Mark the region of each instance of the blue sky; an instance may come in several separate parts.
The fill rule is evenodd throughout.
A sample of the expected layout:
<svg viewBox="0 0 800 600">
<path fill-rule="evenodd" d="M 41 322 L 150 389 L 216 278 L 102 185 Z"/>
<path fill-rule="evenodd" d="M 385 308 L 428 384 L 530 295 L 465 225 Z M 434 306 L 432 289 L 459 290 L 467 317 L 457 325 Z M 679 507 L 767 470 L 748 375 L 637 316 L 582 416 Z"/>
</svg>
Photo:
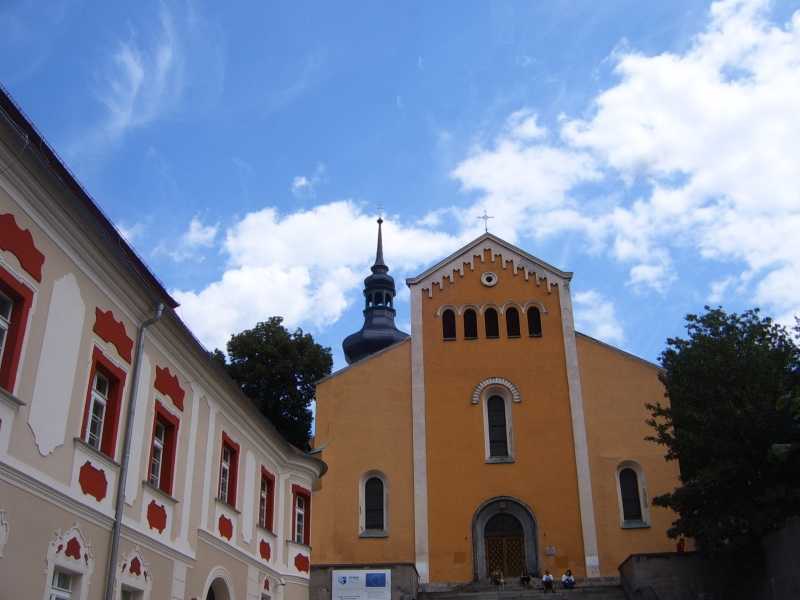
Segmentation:
<svg viewBox="0 0 800 600">
<path fill-rule="evenodd" d="M 579 329 L 654 361 L 668 336 L 682 333 L 683 316 L 710 302 L 737 311 L 754 305 L 788 323 L 800 312 L 800 9 L 798 2 L 733 1 L 609 2 L 264 3 L 140 2 L 134 12 L 121 3 L 6 1 L 0 5 L 0 80 L 92 195 L 180 302 L 183 316 L 208 347 L 221 346 L 230 334 L 276 313 L 334 348 L 337 367 L 343 366 L 341 339 L 361 325 L 360 287 L 374 253 L 375 217 L 380 206 L 386 215 L 385 254 L 398 284 L 481 233 L 482 209 L 495 216 L 490 230 L 562 269 L 574 271 L 574 302 Z M 399 294 L 398 324 L 408 329 L 407 293 Z"/>
</svg>

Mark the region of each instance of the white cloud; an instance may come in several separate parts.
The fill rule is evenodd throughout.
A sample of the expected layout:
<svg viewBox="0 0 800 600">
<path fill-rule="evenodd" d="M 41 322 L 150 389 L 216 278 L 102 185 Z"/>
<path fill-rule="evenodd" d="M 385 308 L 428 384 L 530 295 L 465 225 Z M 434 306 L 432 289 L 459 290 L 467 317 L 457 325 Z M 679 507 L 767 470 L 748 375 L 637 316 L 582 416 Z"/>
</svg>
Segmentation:
<svg viewBox="0 0 800 600">
<path fill-rule="evenodd" d="M 176 243 L 172 244 L 162 241 L 152 252 L 157 255 L 163 254 L 168 256 L 178 263 L 189 260 L 203 261 L 202 250 L 213 247 L 219 230 L 219 224 L 209 225 L 204 225 L 198 216 L 193 216 L 186 230 L 178 239 Z"/>
<path fill-rule="evenodd" d="M 317 206 L 310 209 L 282 215 L 274 208 L 266 208 L 246 215 L 227 230 L 223 247 L 228 259 L 227 267 L 221 278 L 199 291 L 177 290 L 172 293 L 181 304 L 179 311 L 206 346 L 223 348 L 230 334 L 249 327 L 273 315 L 283 315 L 289 327 L 307 323 L 322 328 L 338 320 L 346 308 L 355 301 L 360 302 L 359 290 L 363 279 L 374 259 L 377 228 L 374 215 L 367 214 L 353 201 L 339 201 Z M 435 257 L 446 255 L 466 240 L 415 227 L 406 227 L 392 219 L 387 219 L 383 226 L 386 257 L 398 282 L 398 288 L 402 288 L 402 274 L 421 267 Z"/>
<path fill-rule="evenodd" d="M 574 315 L 576 328 L 596 338 L 609 343 L 620 344 L 625 340 L 623 327 L 616 315 L 613 302 L 595 290 L 590 290 L 574 294 Z"/>
<path fill-rule="evenodd" d="M 315 196 L 317 186 L 324 181 L 326 169 L 324 163 L 318 163 L 313 174 L 309 176 L 299 175 L 294 177 L 290 188 L 293 195 L 297 198 L 301 199 L 312 198 Z"/>
<path fill-rule="evenodd" d="M 499 216 L 500 233 L 510 237 L 526 233 L 524 222 L 532 223 L 532 235 L 547 236 L 573 230 L 584 235 L 592 252 L 603 251 L 630 268 L 628 283 L 638 289 L 665 292 L 678 276 L 680 267 L 673 256 L 688 249 L 698 259 L 740 263 L 754 286 L 754 299 L 780 315 L 800 312 L 800 297 L 795 288 L 800 265 L 800 208 L 800 112 L 800 10 L 781 26 L 770 22 L 766 0 L 729 0 L 712 4 L 707 28 L 693 39 L 686 51 L 646 55 L 622 45 L 610 57 L 619 81 L 596 96 L 585 118 L 561 117 L 560 139 L 550 139 L 529 108 L 512 114 L 492 148 L 478 148 L 452 171 L 465 189 L 481 191 L 480 203 Z M 614 197 L 585 200 L 576 191 L 580 184 L 604 178 L 605 189 L 618 188 Z"/>
<path fill-rule="evenodd" d="M 722 304 L 726 296 L 726 294 L 735 280 L 735 278 L 729 276 L 716 280 L 711 283 L 709 293 L 707 297 L 708 304 L 717 305 Z"/>
<path fill-rule="evenodd" d="M 121 222 L 115 226 L 122 237 L 130 244 L 131 244 L 145 232 L 145 225 L 139 222 L 129 225 L 124 222 Z"/>
</svg>

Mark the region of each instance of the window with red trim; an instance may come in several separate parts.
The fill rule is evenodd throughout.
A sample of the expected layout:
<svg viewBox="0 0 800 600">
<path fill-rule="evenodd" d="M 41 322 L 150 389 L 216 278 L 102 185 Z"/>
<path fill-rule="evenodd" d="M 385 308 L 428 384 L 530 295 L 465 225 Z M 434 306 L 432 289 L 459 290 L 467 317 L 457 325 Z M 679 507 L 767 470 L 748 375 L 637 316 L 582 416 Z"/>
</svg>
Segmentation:
<svg viewBox="0 0 800 600">
<path fill-rule="evenodd" d="M 220 459 L 220 463 L 217 498 L 222 502 L 224 502 L 233 507 L 236 505 L 236 498 L 238 471 L 239 446 L 223 431 Z"/>
<path fill-rule="evenodd" d="M 124 371 L 112 363 L 108 358 L 104 356 L 101 350 L 95 347 L 93 351 L 89 382 L 82 425 L 81 437 L 88 445 L 105 454 L 113 460 L 115 456 L 117 433 L 120 414 L 122 393 L 126 375 Z"/>
<path fill-rule="evenodd" d="M 148 475 L 148 482 L 171 496 L 173 482 L 179 419 L 167 410 L 162 403 L 156 400 Z"/>
<path fill-rule="evenodd" d="M 275 483 L 275 477 L 267 469 L 262 466 L 259 496 L 259 505 L 258 522 L 259 526 L 273 532 L 274 491 Z"/>
<path fill-rule="evenodd" d="M 292 531 L 292 541 L 299 544 L 310 545 L 311 500 L 311 494 L 309 490 L 293 483 L 292 488 L 292 502 L 293 508 Z"/>
<path fill-rule="evenodd" d="M 25 285 L 16 279 L 11 273 L 0 267 L 0 386 L 12 393 L 16 378 L 29 311 L 32 304 L 33 292 Z"/>
</svg>

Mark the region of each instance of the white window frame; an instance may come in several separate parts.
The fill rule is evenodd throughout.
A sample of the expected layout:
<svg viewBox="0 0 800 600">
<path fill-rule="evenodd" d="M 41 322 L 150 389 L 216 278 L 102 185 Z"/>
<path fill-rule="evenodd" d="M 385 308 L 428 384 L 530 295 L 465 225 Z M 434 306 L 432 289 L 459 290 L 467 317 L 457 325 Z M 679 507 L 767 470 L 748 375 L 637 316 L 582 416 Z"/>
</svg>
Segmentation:
<svg viewBox="0 0 800 600">
<path fill-rule="evenodd" d="M 78 578 L 72 573 L 61 568 L 55 568 L 52 575 L 49 592 L 50 594 L 50 600 L 71 600 L 73 597 L 73 581 Z M 69 578 L 69 588 L 57 587 L 56 580 L 57 576 L 62 574 L 65 575 Z"/>
<path fill-rule="evenodd" d="M 14 301 L 1 291 L 0 296 L 8 301 L 10 306 L 8 315 L 6 316 L 0 314 L 0 328 L 3 332 L 3 336 L 0 340 L 0 365 L 2 365 L 6 343 L 8 338 L 8 334 L 10 330 L 11 321 L 14 311 Z"/>
<path fill-rule="evenodd" d="M 293 542 L 299 544 L 305 544 L 305 529 L 307 525 L 305 517 L 307 510 L 307 499 L 305 495 L 300 494 L 296 494 L 294 504 L 295 518 L 294 516 L 295 529 L 293 533 Z M 303 504 L 302 509 L 299 505 L 301 499 Z M 300 518 L 302 515 L 302 523 Z"/>
<path fill-rule="evenodd" d="M 359 530 L 358 532 L 360 537 L 388 537 L 389 531 L 389 484 L 388 479 L 382 471 L 376 470 L 371 470 L 364 473 L 359 480 Z M 366 482 L 373 478 L 377 478 L 381 480 L 383 484 L 383 529 L 379 530 L 366 528 Z"/>
<path fill-rule="evenodd" d="M 150 484 L 159 489 L 162 476 L 164 453 L 166 445 L 167 427 L 156 415 L 156 420 L 152 442 L 150 463 L 148 471 L 148 480 Z M 157 464 L 157 471 L 154 478 L 153 469 L 154 464 Z M 163 437 L 159 438 L 158 433 L 160 427 L 163 433 Z"/>
<path fill-rule="evenodd" d="M 647 494 L 647 488 L 643 470 L 641 466 L 638 462 L 630 460 L 624 460 L 618 465 L 615 474 L 615 483 L 617 494 L 619 513 L 620 527 L 626 529 L 649 528 L 651 523 L 650 519 L 649 502 Z M 640 520 L 625 520 L 622 496 L 620 474 L 623 469 L 631 469 L 636 473 L 642 519 Z"/>
<path fill-rule="evenodd" d="M 223 443 L 221 448 L 219 477 L 218 488 L 218 500 L 224 503 L 228 503 L 228 499 L 230 484 L 230 476 L 232 453 L 231 449 L 227 445 Z M 227 461 L 225 454 L 227 450 L 228 454 Z"/>
<path fill-rule="evenodd" d="M 480 403 L 482 407 L 484 430 L 485 463 L 511 463 L 515 462 L 515 447 L 513 433 L 513 414 L 512 409 L 514 402 L 514 397 L 512 391 L 503 385 L 497 384 L 493 384 L 484 388 L 480 395 Z M 488 399 L 493 396 L 498 396 L 502 398 L 504 402 L 507 446 L 508 455 L 503 457 L 495 457 L 491 455 L 491 448 L 489 430 L 488 405 Z"/>
<path fill-rule="evenodd" d="M 104 430 L 106 423 L 109 399 L 109 393 L 111 388 L 112 382 L 110 378 L 98 369 L 96 369 L 92 383 L 88 420 L 86 427 L 86 438 L 84 441 L 93 448 L 99 451 L 101 450 Z M 91 442 L 92 436 L 92 428 L 95 406 L 99 404 L 102 406 L 102 415 L 100 422 L 99 430 L 96 437 L 97 441 L 97 446 Z M 97 383 L 100 377 L 106 380 L 107 384 L 106 390 L 104 396 L 97 388 Z"/>
<path fill-rule="evenodd" d="M 268 509 L 270 500 L 269 485 L 270 481 L 262 472 L 259 495 L 258 526 L 264 529 L 268 529 L 268 525 L 266 521 L 268 513 Z"/>
<path fill-rule="evenodd" d="M 87 600 L 95 564 L 95 559 L 93 551 L 82 531 L 78 526 L 74 526 L 64 532 L 57 531 L 48 545 L 46 558 L 45 583 L 42 600 L 52 600 L 52 583 L 55 572 L 59 570 L 68 573 L 72 576 L 72 585 L 71 596 L 65 596 L 71 600 Z M 65 550 L 67 542 L 74 537 L 77 539 L 81 548 L 82 557 L 78 559 L 66 556 Z"/>
</svg>

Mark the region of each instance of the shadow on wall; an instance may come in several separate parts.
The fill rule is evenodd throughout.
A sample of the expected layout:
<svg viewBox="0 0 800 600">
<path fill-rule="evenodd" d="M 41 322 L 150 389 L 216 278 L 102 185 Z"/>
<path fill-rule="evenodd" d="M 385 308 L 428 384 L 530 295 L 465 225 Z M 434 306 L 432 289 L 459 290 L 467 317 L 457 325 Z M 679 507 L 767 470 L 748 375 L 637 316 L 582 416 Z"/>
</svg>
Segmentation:
<svg viewBox="0 0 800 600">
<path fill-rule="evenodd" d="M 763 564 L 761 569 L 743 569 L 733 571 L 706 558 L 697 552 L 640 554 L 629 556 L 619 567 L 622 586 L 628 600 L 800 600 L 800 518 L 793 518 L 783 529 L 768 536 L 762 542 Z"/>
</svg>

